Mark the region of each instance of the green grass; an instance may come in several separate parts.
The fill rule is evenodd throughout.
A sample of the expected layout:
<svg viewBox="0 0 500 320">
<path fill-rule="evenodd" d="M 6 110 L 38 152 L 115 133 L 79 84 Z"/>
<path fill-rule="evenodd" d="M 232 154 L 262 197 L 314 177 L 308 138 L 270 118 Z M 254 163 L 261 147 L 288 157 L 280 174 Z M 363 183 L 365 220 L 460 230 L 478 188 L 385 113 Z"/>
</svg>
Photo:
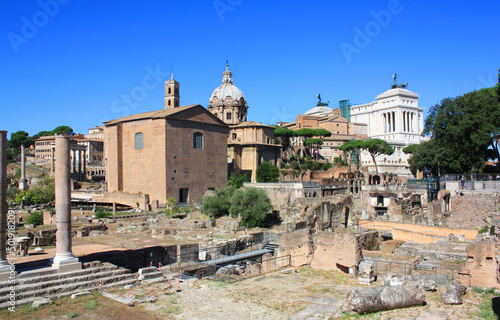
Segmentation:
<svg viewBox="0 0 500 320">
<path fill-rule="evenodd" d="M 472 313 L 481 319 L 490 320 L 497 320 L 498 318 L 494 313 L 492 307 L 492 302 L 491 298 L 487 299 L 486 299 L 483 303 L 478 306 L 479 310 Z"/>
<path fill-rule="evenodd" d="M 75 318 L 79 316 L 79 314 L 75 312 L 71 312 L 68 314 L 68 318 L 73 319 L 71 318 Z"/>
</svg>

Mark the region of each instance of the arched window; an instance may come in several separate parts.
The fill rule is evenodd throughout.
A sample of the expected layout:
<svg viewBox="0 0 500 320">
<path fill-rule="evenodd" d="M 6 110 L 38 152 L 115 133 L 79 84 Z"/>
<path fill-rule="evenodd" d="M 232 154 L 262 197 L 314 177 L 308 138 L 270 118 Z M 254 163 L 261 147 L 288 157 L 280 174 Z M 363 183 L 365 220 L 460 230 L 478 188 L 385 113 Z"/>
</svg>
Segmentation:
<svg viewBox="0 0 500 320">
<path fill-rule="evenodd" d="M 196 149 L 203 149 L 203 134 L 199 132 L 195 132 L 193 136 L 193 148 Z"/>
<path fill-rule="evenodd" d="M 168 87 L 168 94 L 171 94 L 171 89 L 172 88 Z"/>
<path fill-rule="evenodd" d="M 168 106 L 171 106 L 171 100 L 168 100 Z"/>
<path fill-rule="evenodd" d="M 139 132 L 135 134 L 135 149 L 143 149 L 143 133 Z"/>
</svg>

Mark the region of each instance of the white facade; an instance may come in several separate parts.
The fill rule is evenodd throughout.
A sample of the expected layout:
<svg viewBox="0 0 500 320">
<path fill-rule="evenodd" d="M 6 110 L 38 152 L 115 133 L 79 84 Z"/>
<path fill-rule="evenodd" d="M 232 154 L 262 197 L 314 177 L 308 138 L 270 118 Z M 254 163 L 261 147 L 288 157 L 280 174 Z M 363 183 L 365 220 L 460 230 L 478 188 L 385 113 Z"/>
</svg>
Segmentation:
<svg viewBox="0 0 500 320">
<path fill-rule="evenodd" d="M 421 136 L 424 124 L 423 113 L 424 109 L 418 106 L 418 101 L 419 95 L 406 89 L 396 88 L 387 91 L 381 94 L 376 97 L 377 101 L 365 104 L 351 106 L 351 121 L 355 123 L 363 123 L 367 124 L 367 134 L 369 139 L 379 139 L 387 141 L 396 151 L 390 156 L 381 155 L 376 158 L 379 173 L 397 173 L 398 175 L 411 176 L 409 169 L 408 161 L 409 155 L 403 154 L 402 149 L 407 146 L 413 144 L 417 144 L 426 139 Z M 375 168 L 370 155 L 366 152 L 361 153 L 361 164 L 368 167 L 369 172 L 375 172 Z"/>
</svg>

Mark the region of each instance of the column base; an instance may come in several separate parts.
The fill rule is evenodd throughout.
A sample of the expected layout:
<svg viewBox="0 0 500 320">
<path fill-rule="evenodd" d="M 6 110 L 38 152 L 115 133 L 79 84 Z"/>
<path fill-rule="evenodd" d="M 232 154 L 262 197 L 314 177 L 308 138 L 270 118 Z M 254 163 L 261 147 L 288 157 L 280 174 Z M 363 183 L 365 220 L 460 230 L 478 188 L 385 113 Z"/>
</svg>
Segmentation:
<svg viewBox="0 0 500 320">
<path fill-rule="evenodd" d="M 54 257 L 50 260 L 49 265 L 50 263 L 53 268 L 59 269 L 59 272 L 67 272 L 77 270 L 81 270 L 82 268 L 82 263 L 78 261 L 80 260 L 78 258 L 74 257 L 72 253 L 63 253 L 65 254 L 56 253 Z"/>
<path fill-rule="evenodd" d="M 0 281 L 4 281 L 9 279 L 9 276 L 11 279 L 15 279 L 17 272 L 15 269 L 15 265 L 12 265 L 7 262 L 7 260 L 4 260 L 0 261 Z"/>
</svg>

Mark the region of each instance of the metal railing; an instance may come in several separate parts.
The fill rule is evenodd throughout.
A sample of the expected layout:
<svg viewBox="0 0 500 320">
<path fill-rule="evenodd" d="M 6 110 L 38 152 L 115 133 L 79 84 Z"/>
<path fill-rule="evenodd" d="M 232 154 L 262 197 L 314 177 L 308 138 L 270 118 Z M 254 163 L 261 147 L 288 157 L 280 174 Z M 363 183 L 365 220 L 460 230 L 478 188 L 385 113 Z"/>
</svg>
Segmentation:
<svg viewBox="0 0 500 320">
<path fill-rule="evenodd" d="M 437 266 L 428 264 L 417 264 L 382 260 L 364 259 L 373 262 L 375 266 L 375 273 L 378 275 L 386 275 L 393 274 L 405 282 L 410 281 L 417 281 L 421 279 L 430 279 L 436 281 L 436 285 L 449 285 L 457 278 L 461 283 L 470 287 L 472 277 L 468 269 L 457 268 Z"/>
</svg>

